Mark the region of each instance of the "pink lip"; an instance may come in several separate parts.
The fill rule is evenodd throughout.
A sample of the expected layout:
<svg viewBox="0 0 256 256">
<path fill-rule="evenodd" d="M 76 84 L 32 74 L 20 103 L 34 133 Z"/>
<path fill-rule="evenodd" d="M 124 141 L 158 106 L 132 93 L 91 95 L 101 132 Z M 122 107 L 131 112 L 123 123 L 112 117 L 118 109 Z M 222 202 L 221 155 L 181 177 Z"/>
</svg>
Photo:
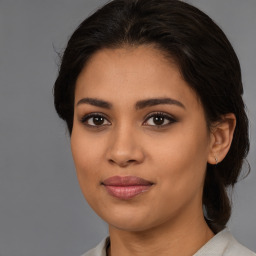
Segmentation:
<svg viewBox="0 0 256 256">
<path fill-rule="evenodd" d="M 140 194 L 149 190 L 153 184 L 152 182 L 143 179 L 135 176 L 122 176 L 124 177 L 118 176 L 114 176 L 107 179 L 102 182 L 102 185 L 104 185 L 108 193 L 113 196 L 120 199 L 127 200 L 132 198 Z"/>
</svg>

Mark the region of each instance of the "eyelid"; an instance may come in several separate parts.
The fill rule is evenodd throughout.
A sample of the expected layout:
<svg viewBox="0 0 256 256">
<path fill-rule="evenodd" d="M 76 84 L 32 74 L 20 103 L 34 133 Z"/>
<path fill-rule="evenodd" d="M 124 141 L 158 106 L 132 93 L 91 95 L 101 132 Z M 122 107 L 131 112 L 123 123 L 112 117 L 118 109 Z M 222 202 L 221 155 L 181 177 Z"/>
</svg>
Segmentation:
<svg viewBox="0 0 256 256">
<path fill-rule="evenodd" d="M 145 118 L 145 122 L 144 120 L 143 124 L 151 118 L 156 116 L 160 116 L 168 120 L 169 122 L 168 124 L 158 125 L 145 125 L 148 126 L 155 127 L 159 128 L 167 126 L 178 121 L 177 120 L 173 115 L 168 114 L 164 112 L 155 112 L 148 114 Z"/>
<path fill-rule="evenodd" d="M 87 122 L 90 118 L 97 117 L 102 117 L 110 123 L 110 124 L 108 124 L 107 126 L 110 125 L 112 123 L 108 120 L 110 119 L 104 114 L 100 112 L 94 112 L 92 113 L 86 114 L 81 117 L 83 118 L 80 118 L 80 122 L 88 127 L 93 128 L 100 128 L 107 125 L 91 125 L 87 124 L 86 125 L 86 120 Z"/>
<path fill-rule="evenodd" d="M 144 118 L 145 120 L 143 123 L 143 125 L 148 126 L 155 127 L 159 128 L 167 126 L 178 121 L 177 120 L 173 115 L 168 114 L 164 112 L 153 112 L 149 114 Z M 80 122 L 90 128 L 102 128 L 102 127 L 111 125 L 111 123 L 106 115 L 100 112 L 94 112 L 92 113 L 86 114 L 81 117 L 83 118 L 80 118 Z M 168 120 L 168 122 L 167 124 L 159 125 L 152 125 L 144 124 L 151 118 L 156 116 L 160 116 Z M 86 123 L 90 118 L 94 118 L 92 117 L 102 117 L 110 124 L 95 125 L 91 125 Z"/>
</svg>

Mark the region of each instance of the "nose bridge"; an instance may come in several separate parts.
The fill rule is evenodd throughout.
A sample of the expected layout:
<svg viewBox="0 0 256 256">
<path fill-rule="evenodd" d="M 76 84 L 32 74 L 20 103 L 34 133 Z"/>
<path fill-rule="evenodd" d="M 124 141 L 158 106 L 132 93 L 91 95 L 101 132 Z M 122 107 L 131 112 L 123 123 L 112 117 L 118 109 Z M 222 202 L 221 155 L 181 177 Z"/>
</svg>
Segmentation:
<svg viewBox="0 0 256 256">
<path fill-rule="evenodd" d="M 110 137 L 110 141 L 107 156 L 109 161 L 113 163 L 115 163 L 121 166 L 125 166 L 131 163 L 139 163 L 143 161 L 144 157 L 143 151 L 140 145 L 139 141 L 138 130 L 133 126 L 126 123 L 121 123 L 114 128 Z"/>
</svg>

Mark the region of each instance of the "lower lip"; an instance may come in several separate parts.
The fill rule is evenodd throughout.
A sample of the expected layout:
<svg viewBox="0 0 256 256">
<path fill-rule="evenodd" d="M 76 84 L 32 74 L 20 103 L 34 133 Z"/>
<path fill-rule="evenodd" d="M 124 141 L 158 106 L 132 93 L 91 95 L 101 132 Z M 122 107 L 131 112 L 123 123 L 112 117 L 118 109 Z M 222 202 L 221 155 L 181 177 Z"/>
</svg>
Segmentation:
<svg viewBox="0 0 256 256">
<path fill-rule="evenodd" d="M 126 200 L 130 199 L 149 190 L 150 189 L 152 185 L 142 185 L 124 186 L 115 186 L 105 185 L 105 187 L 107 191 L 110 195 L 115 197 L 119 199 Z"/>
</svg>

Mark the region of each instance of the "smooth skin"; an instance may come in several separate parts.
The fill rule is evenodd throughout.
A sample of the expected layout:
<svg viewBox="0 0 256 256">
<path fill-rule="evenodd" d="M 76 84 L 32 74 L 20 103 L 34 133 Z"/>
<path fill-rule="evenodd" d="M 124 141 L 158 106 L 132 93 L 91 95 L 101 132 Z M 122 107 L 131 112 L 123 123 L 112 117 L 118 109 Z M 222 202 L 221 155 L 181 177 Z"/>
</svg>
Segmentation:
<svg viewBox="0 0 256 256">
<path fill-rule="evenodd" d="M 108 255 L 115 256 L 141 255 L 145 256 L 156 255 L 170 255 L 191 256 L 209 240 L 214 236 L 204 219 L 202 205 L 203 188 L 207 162 L 211 164 L 216 164 L 216 157 L 220 163 L 228 152 L 235 127 L 235 116 L 231 114 L 224 115 L 222 121 L 213 125 L 210 129 L 206 124 L 204 110 L 200 101 L 195 93 L 183 79 L 175 63 L 166 59 L 162 53 L 151 45 L 134 47 L 126 47 L 115 49 L 103 49 L 94 54 L 82 71 L 77 79 L 75 91 L 74 119 L 71 137 L 71 148 L 81 189 L 86 199 L 95 212 L 108 223 L 111 242 Z M 110 195 L 102 184 L 103 180 L 115 175 L 122 176 L 137 176 L 154 183 L 149 190 L 134 197 L 129 200 L 121 200 Z M 140 103 L 153 99 L 158 99 L 149 105 Z M 162 103 L 160 101 L 167 98 L 172 100 Z"/>
</svg>

